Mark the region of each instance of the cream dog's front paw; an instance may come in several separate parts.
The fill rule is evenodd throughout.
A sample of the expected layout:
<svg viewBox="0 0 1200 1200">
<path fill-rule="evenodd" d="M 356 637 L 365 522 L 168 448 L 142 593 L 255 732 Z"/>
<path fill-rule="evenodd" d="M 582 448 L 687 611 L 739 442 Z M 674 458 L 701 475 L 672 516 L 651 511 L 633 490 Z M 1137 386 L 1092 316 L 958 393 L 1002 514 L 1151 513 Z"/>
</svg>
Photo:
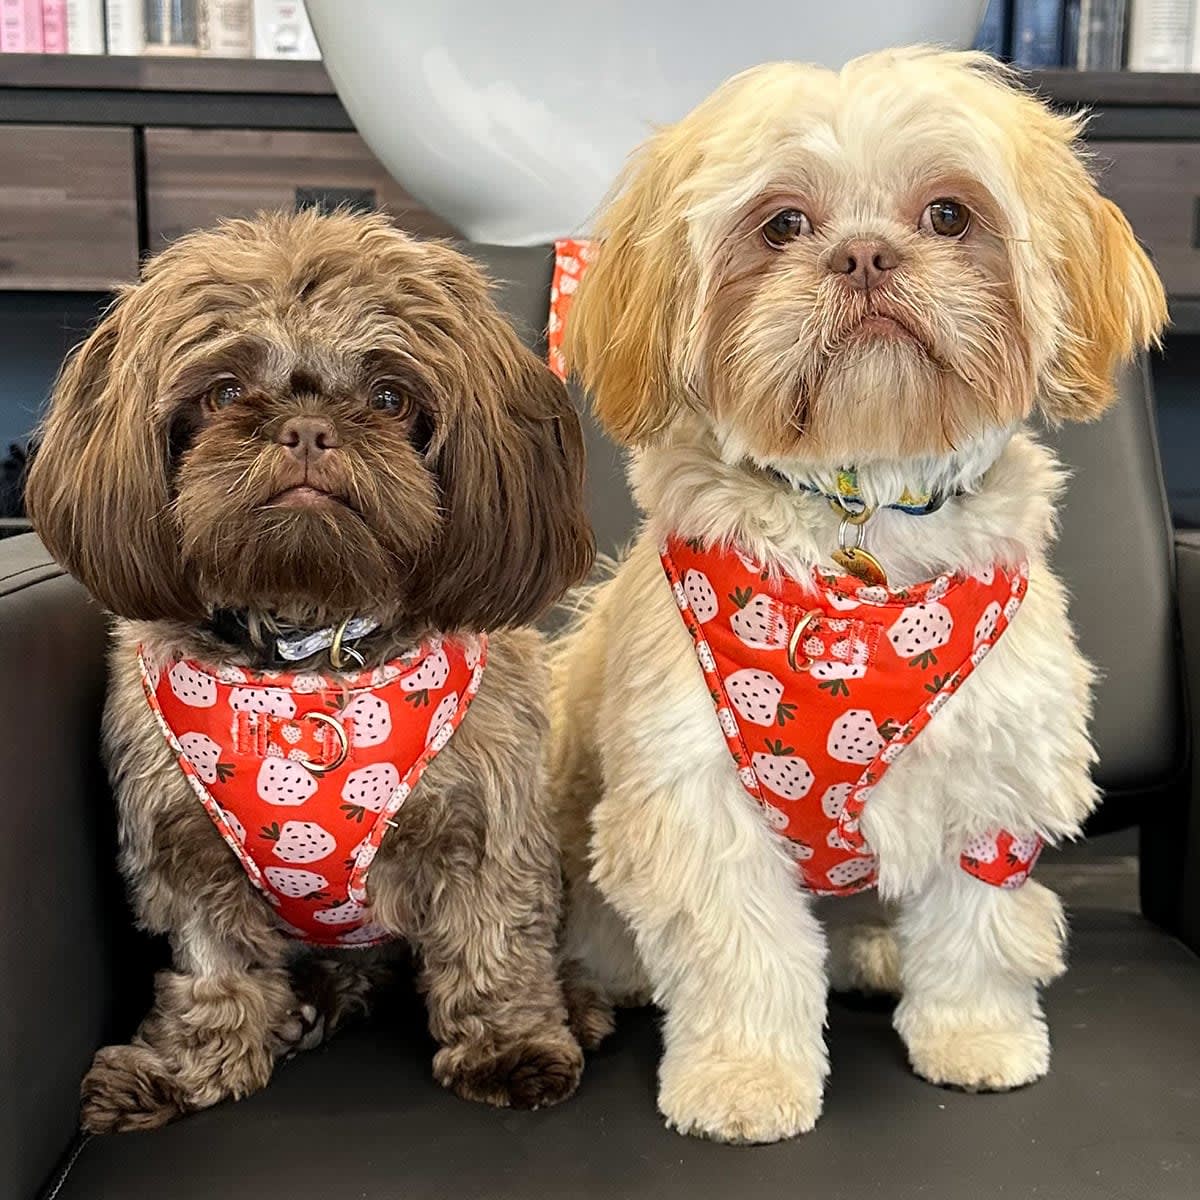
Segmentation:
<svg viewBox="0 0 1200 1200">
<path fill-rule="evenodd" d="M 833 929 L 828 935 L 829 953 L 827 968 L 831 990 L 837 992 L 861 992 L 867 994 L 899 995 L 902 991 L 900 969 L 899 948 L 894 934 L 890 927 L 882 923 L 861 923 Z"/>
<path fill-rule="evenodd" d="M 695 1050 L 676 1049 L 666 1052 L 660 1068 L 659 1108 L 670 1127 L 682 1133 L 729 1143 L 771 1143 L 812 1130 L 822 1110 L 823 1077 L 810 1066 L 789 1064 L 773 1059 L 706 1056 Z"/>
<path fill-rule="evenodd" d="M 1043 1019 L 1032 1016 L 1020 1023 L 1002 1026 L 931 1020 L 910 1020 L 902 1031 L 913 1070 L 931 1083 L 977 1092 L 1010 1090 L 1031 1084 L 1048 1073 L 1050 1061 L 1049 1032 Z"/>
</svg>

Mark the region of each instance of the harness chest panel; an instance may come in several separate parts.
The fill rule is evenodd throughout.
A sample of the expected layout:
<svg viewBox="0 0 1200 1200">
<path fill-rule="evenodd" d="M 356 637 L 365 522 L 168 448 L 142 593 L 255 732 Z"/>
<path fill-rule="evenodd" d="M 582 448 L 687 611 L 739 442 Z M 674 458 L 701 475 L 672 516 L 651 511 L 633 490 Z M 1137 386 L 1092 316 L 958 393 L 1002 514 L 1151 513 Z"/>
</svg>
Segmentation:
<svg viewBox="0 0 1200 1200">
<path fill-rule="evenodd" d="M 486 637 L 468 640 L 430 639 L 410 654 L 369 671 L 330 678 L 316 673 L 253 672 L 236 666 L 210 667 L 189 659 L 155 664 L 141 648 L 139 660 L 145 694 L 163 735 L 206 811 L 264 898 L 275 908 L 279 925 L 292 936 L 320 945 L 365 946 L 387 940 L 388 934 L 370 921 L 366 875 L 392 819 L 435 756 L 448 744 L 480 686 L 486 661 Z"/>
<path fill-rule="evenodd" d="M 1009 570 L 998 563 L 975 575 L 942 576 L 908 589 L 869 587 L 854 578 L 817 572 L 803 581 L 780 576 L 736 550 L 671 537 L 660 555 L 710 691 L 718 720 L 744 787 L 762 806 L 772 827 L 789 839 L 806 889 L 817 894 L 847 894 L 875 884 L 879 863 L 860 830 L 860 820 L 874 786 L 955 693 L 1004 632 L 1020 607 L 1029 583 L 1026 563 Z M 960 860 L 963 869 L 987 883 L 1012 889 L 1024 883 L 1042 848 L 1041 838 L 995 830 L 971 839 Z"/>
</svg>

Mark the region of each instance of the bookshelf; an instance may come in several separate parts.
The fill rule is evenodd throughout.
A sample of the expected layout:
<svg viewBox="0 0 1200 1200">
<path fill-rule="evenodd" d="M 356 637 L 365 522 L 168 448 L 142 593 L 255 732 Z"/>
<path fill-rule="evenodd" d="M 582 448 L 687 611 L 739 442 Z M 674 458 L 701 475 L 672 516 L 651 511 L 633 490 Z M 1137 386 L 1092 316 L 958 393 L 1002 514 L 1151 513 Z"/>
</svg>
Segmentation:
<svg viewBox="0 0 1200 1200">
<path fill-rule="evenodd" d="M 21 271 L 0 265 L 0 289 L 86 290 L 95 287 L 95 270 L 71 279 L 70 264 L 79 262 L 78 231 L 110 214 L 113 246 L 102 264 L 115 280 L 132 278 L 138 259 L 194 223 L 291 201 L 303 190 L 346 191 L 396 212 L 401 223 L 419 233 L 454 233 L 402 191 L 358 139 L 321 61 L 130 56 L 0 55 L 0 161 L 33 163 L 41 170 L 37 189 L 23 189 L 19 171 L 9 170 L 0 181 L 0 212 L 8 218 L 10 237 L 0 228 L 0 242 L 22 241 Z M 1092 109 L 1088 131 L 1102 179 L 1155 253 L 1172 294 L 1177 329 L 1200 330 L 1200 75 L 1048 70 L 1029 74 L 1030 85 L 1057 106 Z M 34 194 L 45 196 L 57 168 L 71 200 L 33 210 Z M 90 211 L 81 165 L 87 163 L 90 181 L 100 181 Z M 41 257 L 56 267 L 39 279 L 34 265 Z M 107 128 L 108 150 L 99 134 L 87 135 L 99 125 Z"/>
<path fill-rule="evenodd" d="M 250 59 L 220 59 L 156 56 L 83 56 L 11 54 L 0 56 L 0 121 L 49 119 L 47 106 L 84 124 L 107 123 L 119 111 L 123 117 L 141 116 L 146 124 L 159 123 L 160 114 L 177 114 L 192 106 L 193 124 L 210 124 L 216 114 L 236 115 L 238 126 L 247 127 L 274 112 L 274 127 L 352 129 L 322 62 Z M 1125 115 L 1116 128 L 1148 127 L 1135 119 L 1139 110 L 1177 110 L 1179 115 L 1200 112 L 1200 73 L 1083 72 L 1063 69 L 1030 72 L 1027 77 L 1033 87 L 1058 105 L 1094 107 L 1101 116 Z M 1194 136 L 1200 137 L 1200 116 Z"/>
</svg>

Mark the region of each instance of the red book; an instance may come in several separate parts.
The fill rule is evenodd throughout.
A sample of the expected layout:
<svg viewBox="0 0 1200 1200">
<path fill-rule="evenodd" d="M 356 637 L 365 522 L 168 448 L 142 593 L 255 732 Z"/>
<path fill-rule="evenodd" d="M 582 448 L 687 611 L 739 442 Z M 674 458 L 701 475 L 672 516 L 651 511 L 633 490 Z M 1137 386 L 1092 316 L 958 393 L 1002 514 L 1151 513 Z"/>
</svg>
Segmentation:
<svg viewBox="0 0 1200 1200">
<path fill-rule="evenodd" d="M 43 51 L 42 6 L 41 0 L 0 0 L 0 51 L 15 53 L 39 53 Z"/>
<path fill-rule="evenodd" d="M 41 0 L 43 39 L 43 49 L 45 53 L 68 53 L 67 30 L 66 0 Z"/>
</svg>

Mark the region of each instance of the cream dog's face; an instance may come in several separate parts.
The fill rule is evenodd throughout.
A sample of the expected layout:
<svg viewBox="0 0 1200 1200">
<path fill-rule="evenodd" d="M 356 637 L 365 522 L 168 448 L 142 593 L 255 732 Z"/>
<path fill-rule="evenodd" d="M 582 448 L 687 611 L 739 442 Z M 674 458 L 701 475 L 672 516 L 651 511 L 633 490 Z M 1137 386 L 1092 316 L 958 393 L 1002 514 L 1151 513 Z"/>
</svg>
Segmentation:
<svg viewBox="0 0 1200 1200">
<path fill-rule="evenodd" d="M 1038 403 L 1052 419 L 1095 416 L 1111 401 L 1116 364 L 1157 335 L 1166 316 L 1162 287 L 1120 212 L 1099 196 L 1075 148 L 1080 120 L 1053 114 L 984 56 L 917 49 L 867 56 L 837 73 L 795 64 L 771 64 L 736 76 L 682 121 L 645 145 L 601 222 L 602 253 L 584 281 L 568 326 L 567 355 L 595 396 L 601 419 L 618 438 L 636 445 L 662 430 L 686 407 L 706 410 L 728 447 L 763 461 L 856 462 L 947 453 L 986 429 L 1017 423 Z"/>
</svg>

